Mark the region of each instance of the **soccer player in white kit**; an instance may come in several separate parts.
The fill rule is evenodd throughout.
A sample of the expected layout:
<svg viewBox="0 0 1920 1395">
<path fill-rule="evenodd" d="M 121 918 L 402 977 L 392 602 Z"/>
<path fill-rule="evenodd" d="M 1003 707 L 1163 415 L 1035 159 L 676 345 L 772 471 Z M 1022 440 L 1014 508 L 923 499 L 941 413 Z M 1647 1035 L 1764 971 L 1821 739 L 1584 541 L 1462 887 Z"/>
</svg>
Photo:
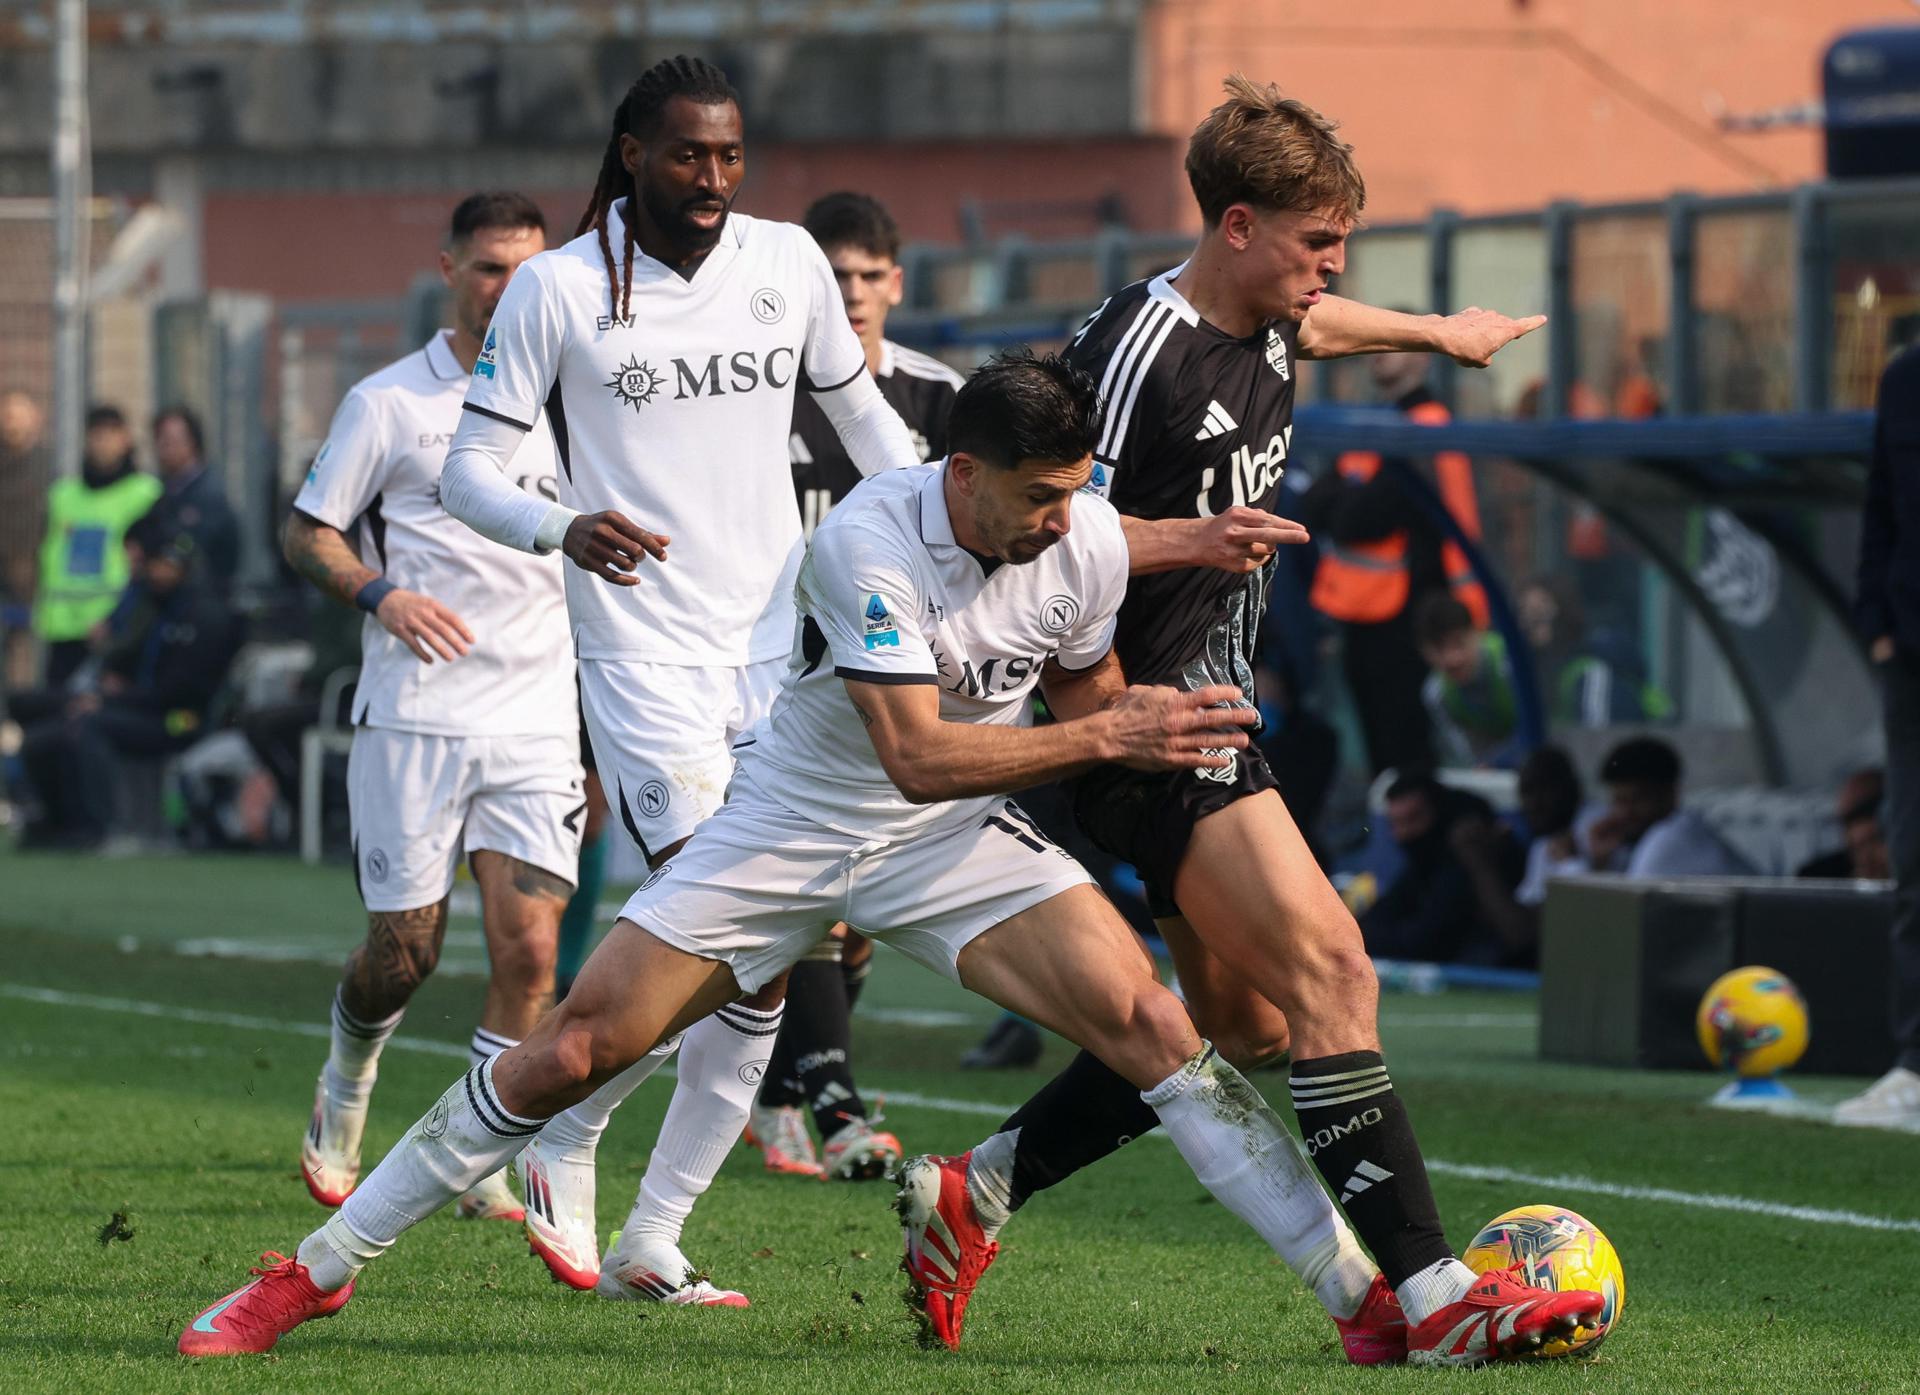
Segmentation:
<svg viewBox="0 0 1920 1395">
<path fill-rule="evenodd" d="M 660 865 L 721 801 L 732 773 L 732 743 L 766 714 L 794 638 L 793 585 L 803 545 L 787 459 L 795 389 L 808 388 L 863 472 L 919 462 L 909 432 L 874 384 L 826 259 L 803 228 L 730 213 L 745 165 L 740 108 L 724 74 L 697 59 L 673 58 L 644 73 L 619 106 L 593 197 L 574 242 L 529 262 L 501 302 L 475 371 L 446 474 L 446 507 L 488 537 L 528 551 L 563 550 L 576 564 L 565 575 L 588 732 L 611 809 L 652 867 Z M 619 1246 L 601 1261 L 595 1226 L 593 1157 L 612 1108 L 674 1049 L 671 1042 L 551 1124 L 521 1159 L 530 1245 L 559 1280 L 612 1297 L 744 1306 L 745 1297 L 696 1278 L 678 1243 L 685 1220 L 740 1134 L 782 1018 L 783 976 L 687 1033 L 675 1094 Z M 514 491 L 501 468 L 543 406 L 553 422 L 562 459 L 557 504 Z"/>
<path fill-rule="evenodd" d="M 1004 792 L 1115 761 L 1146 770 L 1220 768 L 1246 744 L 1251 711 L 1227 707 L 1233 686 L 1126 688 L 1111 646 L 1129 568 L 1129 546 L 1113 507 L 1085 489 L 1102 414 L 1094 381 L 1059 359 L 996 360 L 972 378 L 953 406 L 951 457 L 868 479 L 818 528 L 797 584 L 802 626 L 776 707 L 746 748 L 726 804 L 637 891 L 569 994 L 522 1045 L 467 1072 L 387 1156 L 344 1210 L 252 1282 L 202 1312 L 178 1339 L 190 1356 L 264 1351 L 298 1324 L 340 1310 L 359 1271 L 474 1177 L 509 1157 L 555 1112 L 692 1022 L 785 972 L 842 919 L 967 987 L 1094 1050 L 1137 1087 L 1201 1182 L 1312 1283 L 1365 1288 L 1376 1272 L 1334 1210 L 1299 1146 L 1251 1086 L 1203 1041 L 1125 923 L 1072 857 L 1045 839 Z M 1031 695 L 1042 684 L 1058 725 L 1030 727 Z M 930 1212 L 940 1198 L 906 1191 L 900 1205 L 910 1219 Z"/>
<path fill-rule="evenodd" d="M 480 1060 L 524 1037 L 551 999 L 557 927 L 574 879 L 583 807 L 574 682 L 559 563 L 480 540 L 440 506 L 440 472 L 495 305 L 519 266 L 546 245 L 539 207 L 517 194 L 481 193 L 457 206 L 440 266 L 453 295 L 454 327 L 349 390 L 294 505 L 284 540 L 289 561 L 331 597 L 368 611 L 354 705 L 349 794 L 357 882 L 370 919 L 367 939 L 350 957 L 333 1002 L 330 1049 L 302 1150 L 302 1174 L 316 1201 L 338 1207 L 357 1184 L 361 1140 L 381 1049 L 439 955 L 457 863 L 467 854 L 480 890 L 492 978 L 471 1051 Z M 542 416 L 511 458 L 512 488 L 530 500 L 553 497 L 558 467 L 551 434 Z M 462 1216 L 519 1220 L 523 1209 L 498 1173 L 461 1199 Z"/>
</svg>

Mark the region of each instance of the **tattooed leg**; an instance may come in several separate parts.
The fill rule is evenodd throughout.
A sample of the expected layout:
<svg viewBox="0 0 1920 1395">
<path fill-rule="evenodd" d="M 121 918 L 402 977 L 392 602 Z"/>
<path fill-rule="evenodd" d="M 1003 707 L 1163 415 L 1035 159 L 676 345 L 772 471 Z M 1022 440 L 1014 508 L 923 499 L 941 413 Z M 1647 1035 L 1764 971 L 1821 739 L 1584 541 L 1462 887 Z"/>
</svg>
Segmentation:
<svg viewBox="0 0 1920 1395">
<path fill-rule="evenodd" d="M 342 1006 L 361 1022 L 380 1022 L 401 1011 L 438 962 L 447 921 L 447 903 L 445 899 L 433 905 L 410 910 L 369 912 L 368 938 L 350 955 L 339 987 Z"/>
<path fill-rule="evenodd" d="M 472 869 L 482 897 L 484 932 L 492 965 L 482 1028 L 514 1042 L 524 1038 L 552 1001 L 560 921 L 574 888 L 568 880 L 524 861 L 497 852 L 477 851 L 472 856 Z"/>
</svg>

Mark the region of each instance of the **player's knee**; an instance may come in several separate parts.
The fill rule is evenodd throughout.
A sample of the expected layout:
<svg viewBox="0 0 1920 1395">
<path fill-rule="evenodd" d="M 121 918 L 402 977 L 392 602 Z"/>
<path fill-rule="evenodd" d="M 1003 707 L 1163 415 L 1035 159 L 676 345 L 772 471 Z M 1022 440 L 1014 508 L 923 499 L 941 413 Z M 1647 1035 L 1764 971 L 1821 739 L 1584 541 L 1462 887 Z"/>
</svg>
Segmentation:
<svg viewBox="0 0 1920 1395">
<path fill-rule="evenodd" d="M 561 1026 L 547 1050 L 547 1082 L 555 1091 L 566 1091 L 592 1083 L 596 1076 L 598 1059 L 602 1054 L 590 1024 L 581 1021 Z"/>
<path fill-rule="evenodd" d="M 490 947 L 493 979 L 496 985 L 532 999 L 544 997 L 552 988 L 557 961 L 557 937 L 552 924 L 543 922 L 516 926 L 497 938 L 497 943 Z"/>
<path fill-rule="evenodd" d="M 1277 1024 L 1267 1023 L 1232 1022 L 1209 1032 L 1210 1040 L 1220 1056 L 1236 1068 L 1244 1072 L 1267 1066 L 1286 1056 L 1291 1046 L 1290 1033 L 1283 1021 Z"/>
<path fill-rule="evenodd" d="M 1350 944 L 1345 936 L 1331 939 L 1298 956 L 1290 971 L 1301 1008 L 1331 1008 L 1336 1005 L 1346 1013 L 1369 1008 L 1377 1002 L 1378 979 L 1372 962 L 1356 934 Z"/>
<path fill-rule="evenodd" d="M 1199 1048 L 1199 1036 L 1184 1006 L 1172 993 L 1149 981 L 1143 981 L 1140 991 L 1133 1001 L 1124 1033 L 1124 1051 L 1138 1051 L 1140 1059 L 1133 1077 L 1145 1083 L 1154 1083 L 1172 1073 Z"/>
</svg>

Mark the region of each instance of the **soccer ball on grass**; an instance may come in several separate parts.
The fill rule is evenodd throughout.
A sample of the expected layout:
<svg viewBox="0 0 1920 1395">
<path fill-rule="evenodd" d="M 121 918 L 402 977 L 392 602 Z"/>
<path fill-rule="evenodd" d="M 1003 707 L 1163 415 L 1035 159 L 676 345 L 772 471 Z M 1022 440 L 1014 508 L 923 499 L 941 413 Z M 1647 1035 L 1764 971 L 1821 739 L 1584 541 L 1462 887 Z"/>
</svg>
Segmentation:
<svg viewBox="0 0 1920 1395">
<path fill-rule="evenodd" d="M 1551 1205 L 1528 1205 L 1510 1210 L 1490 1221 L 1474 1237 L 1460 1258 L 1477 1273 L 1519 1265 L 1519 1279 L 1532 1286 L 1555 1291 L 1583 1290 L 1599 1292 L 1606 1302 L 1594 1326 L 1578 1328 L 1570 1338 L 1548 1340 L 1533 1355 L 1544 1359 L 1578 1353 L 1591 1354 L 1617 1323 L 1624 1305 L 1626 1286 L 1620 1258 L 1605 1234 L 1576 1212 Z"/>
</svg>

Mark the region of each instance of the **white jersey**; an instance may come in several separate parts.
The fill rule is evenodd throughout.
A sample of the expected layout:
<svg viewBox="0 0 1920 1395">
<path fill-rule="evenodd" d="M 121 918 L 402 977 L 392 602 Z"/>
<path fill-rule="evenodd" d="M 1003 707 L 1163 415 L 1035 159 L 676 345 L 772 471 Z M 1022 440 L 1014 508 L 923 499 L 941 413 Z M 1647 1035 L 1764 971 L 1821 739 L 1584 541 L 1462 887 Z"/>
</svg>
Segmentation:
<svg viewBox="0 0 1920 1395">
<path fill-rule="evenodd" d="M 462 409 L 467 379 L 443 330 L 424 347 L 353 386 L 339 408 L 293 507 L 326 525 L 356 534 L 359 556 L 397 586 L 427 595 L 457 613 L 476 639 L 467 656 L 425 664 L 370 615 L 363 626 L 362 667 L 352 716 L 356 724 L 435 735 L 482 736 L 578 733 L 574 670 L 565 617 L 560 557 L 529 555 L 482 538 L 443 510 L 439 493 L 441 469 Z M 554 437 L 537 413 L 509 469 L 521 490 L 551 498 L 557 491 Z"/>
<path fill-rule="evenodd" d="M 598 237 L 591 233 L 526 261 L 502 297 L 468 390 L 467 407 L 525 427 L 544 404 L 553 420 L 562 460 L 559 502 L 585 514 L 614 509 L 671 541 L 666 562 L 641 561 L 634 587 L 613 587 L 579 568 L 566 568 L 568 598 L 579 657 L 733 667 L 785 656 L 793 634 L 792 587 L 803 545 L 788 463 L 788 435 L 796 386 L 824 393 L 866 372 L 864 352 L 847 319 L 831 269 L 811 237 L 799 226 L 731 214 L 716 246 L 689 279 L 635 250 L 629 316 L 618 322 Z M 618 255 L 625 236 L 623 199 L 608 211 L 608 239 Z"/>
<path fill-rule="evenodd" d="M 1070 670 L 1090 667 L 1108 652 L 1128 578 L 1129 554 L 1115 509 L 1090 492 L 1073 497 L 1070 532 L 1033 562 L 1021 565 L 986 562 L 957 543 L 945 501 L 945 461 L 883 472 L 862 482 L 821 524 L 809 545 L 795 594 L 801 617 L 786 679 L 768 718 L 737 751 L 741 767 L 759 787 L 785 806 L 833 830 L 878 840 L 897 840 L 978 822 L 1005 801 L 991 796 L 921 805 L 908 801 L 890 781 L 842 681 L 938 685 L 942 720 L 1005 726 L 1031 722 L 1030 696 L 1049 658 Z"/>
</svg>

